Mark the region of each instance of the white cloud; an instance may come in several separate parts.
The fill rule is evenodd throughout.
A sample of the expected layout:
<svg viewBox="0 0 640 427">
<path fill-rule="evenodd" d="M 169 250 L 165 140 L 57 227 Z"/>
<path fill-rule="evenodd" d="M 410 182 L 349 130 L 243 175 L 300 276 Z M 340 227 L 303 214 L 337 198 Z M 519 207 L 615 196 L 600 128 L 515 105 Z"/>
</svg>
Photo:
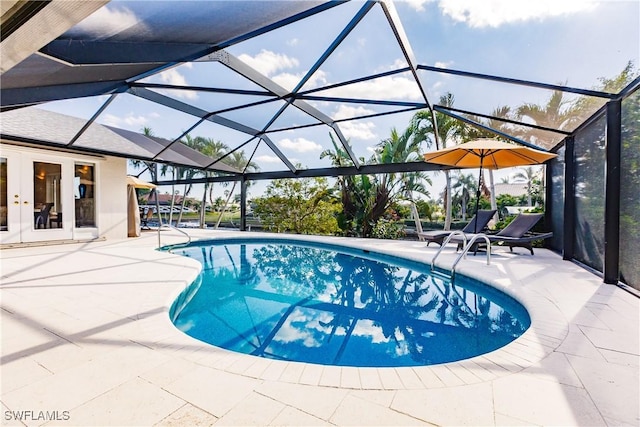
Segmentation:
<svg viewBox="0 0 640 427">
<path fill-rule="evenodd" d="M 129 113 L 129 114 L 123 117 L 118 116 L 111 114 L 105 114 L 102 123 L 108 126 L 119 127 L 125 126 L 130 129 L 134 129 L 138 131 L 148 123 L 149 123 L 149 118 L 141 115 L 134 115 L 133 113 Z"/>
<path fill-rule="evenodd" d="M 239 59 L 266 76 L 271 76 L 275 73 L 281 70 L 290 69 L 299 66 L 299 61 L 284 54 L 280 54 L 264 49 L 254 57 L 244 54 L 239 55 Z"/>
<path fill-rule="evenodd" d="M 450 67 L 453 63 L 452 61 L 444 62 L 440 61 L 436 61 L 434 65 L 436 67 L 440 68 L 444 68 L 446 69 Z"/>
<path fill-rule="evenodd" d="M 108 5 L 99 9 L 70 30 L 71 33 L 88 33 L 97 38 L 107 38 L 136 25 L 141 25 L 138 17 L 131 11 L 125 7 L 120 7 Z"/>
<path fill-rule="evenodd" d="M 264 155 L 260 155 L 255 158 L 258 163 L 282 163 L 282 161 L 276 156 Z"/>
<path fill-rule="evenodd" d="M 301 153 L 312 152 L 317 152 L 322 151 L 322 146 L 312 141 L 300 137 L 300 138 L 291 139 L 287 138 L 278 141 L 277 145 L 282 148 L 291 150 L 295 152 Z"/>
<path fill-rule="evenodd" d="M 538 0 L 534 1 L 526 0 L 441 0 L 439 6 L 443 13 L 456 21 L 463 22 L 472 28 L 497 27 L 504 24 L 509 24 L 535 20 L 540 20 L 550 17 L 571 14 L 593 9 L 597 4 L 591 0 Z"/>
<path fill-rule="evenodd" d="M 375 127 L 374 123 L 370 121 L 349 121 L 339 123 L 340 128 L 345 137 L 349 139 L 370 140 L 377 139 L 377 135 L 374 131 Z M 367 109 L 361 106 L 355 107 L 340 105 L 338 109 L 334 112 L 332 116 L 334 120 L 338 120 L 348 118 L 367 115 L 375 113 L 375 111 Z"/>
<path fill-rule="evenodd" d="M 420 12 L 425 10 L 424 5 L 425 4 L 432 1 L 433 0 L 406 0 L 410 7 L 419 12 Z"/>
<path fill-rule="evenodd" d="M 172 68 L 161 73 L 158 76 L 163 83 L 178 86 L 187 86 L 188 84 L 183 74 L 176 68 Z M 161 90 L 158 91 L 169 96 L 174 96 L 174 97 L 192 100 L 199 98 L 195 91 L 181 90 L 169 90 L 167 91 Z M 190 68 L 193 66 L 189 63 L 182 66 L 186 68 Z"/>
<path fill-rule="evenodd" d="M 400 76 L 389 76 L 372 80 L 321 92 L 323 95 L 341 97 L 348 97 L 364 99 L 385 99 L 408 100 L 421 100 L 421 95 L 416 83 L 412 78 Z"/>
<path fill-rule="evenodd" d="M 345 137 L 349 139 L 370 140 L 377 139 L 377 135 L 374 131 L 375 125 L 371 122 L 361 122 L 351 121 L 349 122 L 343 122 L 339 124 L 341 130 Z"/>
<path fill-rule="evenodd" d="M 272 80 L 281 86 L 289 90 L 293 90 L 296 86 L 299 83 L 306 73 L 295 74 L 287 73 L 283 73 L 273 76 Z M 317 70 L 311 77 L 304 86 L 305 89 L 317 87 L 326 84 L 326 74 L 321 70 Z"/>
<path fill-rule="evenodd" d="M 337 110 L 333 113 L 332 118 L 335 120 L 339 120 L 358 116 L 362 116 L 376 113 L 375 111 L 366 108 L 362 106 L 353 107 L 345 105 L 340 105 Z"/>
</svg>

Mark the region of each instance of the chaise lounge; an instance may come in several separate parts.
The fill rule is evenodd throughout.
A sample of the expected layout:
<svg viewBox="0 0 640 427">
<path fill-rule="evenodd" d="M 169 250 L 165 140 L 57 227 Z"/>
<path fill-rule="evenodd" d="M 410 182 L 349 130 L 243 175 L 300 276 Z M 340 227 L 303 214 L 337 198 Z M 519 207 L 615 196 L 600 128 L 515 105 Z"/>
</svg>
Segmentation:
<svg viewBox="0 0 640 427">
<path fill-rule="evenodd" d="M 502 230 L 495 234 L 488 234 L 487 236 L 492 244 L 494 243 L 508 246 L 513 253 L 513 247 L 520 247 L 528 249 L 532 256 L 534 253 L 532 243 L 537 240 L 543 240 L 553 236 L 553 232 L 535 233 L 530 231 L 541 218 L 543 214 L 520 213 L 515 219 Z M 472 248 L 476 252 L 480 246 L 486 246 L 486 243 L 480 242 Z M 455 241 L 460 244 L 459 240 Z"/>
<path fill-rule="evenodd" d="M 479 210 L 477 213 L 471 220 L 462 230 L 463 233 L 476 233 L 484 231 L 487 225 L 496 212 L 496 210 Z M 454 230 L 432 230 L 434 231 L 419 232 L 418 235 L 419 239 L 427 242 L 427 247 L 432 242 L 442 245 L 444 241 Z M 478 222 L 476 227 L 476 218 Z"/>
</svg>

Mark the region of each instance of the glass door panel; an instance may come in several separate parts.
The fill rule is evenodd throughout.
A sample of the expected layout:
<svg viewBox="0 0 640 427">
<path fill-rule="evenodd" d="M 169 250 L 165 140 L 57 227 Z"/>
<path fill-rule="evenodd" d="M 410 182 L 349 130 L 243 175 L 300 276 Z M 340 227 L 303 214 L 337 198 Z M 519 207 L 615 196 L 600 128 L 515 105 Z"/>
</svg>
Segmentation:
<svg viewBox="0 0 640 427">
<path fill-rule="evenodd" d="M 61 191 L 62 185 L 62 165 L 58 164 L 41 162 L 34 162 L 33 173 L 33 199 L 34 213 L 33 218 L 35 230 L 58 228 L 62 228 L 63 224 L 62 219 L 63 212 Z"/>
<path fill-rule="evenodd" d="M 75 228 L 89 228 L 96 227 L 95 206 L 95 189 L 94 166 L 90 164 L 85 164 L 75 163 L 74 187 L 75 209 Z"/>
</svg>

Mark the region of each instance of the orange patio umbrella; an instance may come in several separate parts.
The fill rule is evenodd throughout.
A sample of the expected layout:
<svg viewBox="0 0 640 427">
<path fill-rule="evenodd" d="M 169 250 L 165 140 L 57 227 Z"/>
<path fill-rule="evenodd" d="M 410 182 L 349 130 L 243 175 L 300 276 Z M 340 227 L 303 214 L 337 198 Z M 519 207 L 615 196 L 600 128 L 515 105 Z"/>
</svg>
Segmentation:
<svg viewBox="0 0 640 427">
<path fill-rule="evenodd" d="M 478 187 L 476 197 L 476 213 L 479 204 L 482 169 L 498 169 L 510 167 L 541 164 L 557 156 L 556 154 L 533 149 L 525 146 L 492 139 L 478 139 L 451 147 L 423 154 L 426 162 L 462 168 L 480 168 Z"/>
</svg>

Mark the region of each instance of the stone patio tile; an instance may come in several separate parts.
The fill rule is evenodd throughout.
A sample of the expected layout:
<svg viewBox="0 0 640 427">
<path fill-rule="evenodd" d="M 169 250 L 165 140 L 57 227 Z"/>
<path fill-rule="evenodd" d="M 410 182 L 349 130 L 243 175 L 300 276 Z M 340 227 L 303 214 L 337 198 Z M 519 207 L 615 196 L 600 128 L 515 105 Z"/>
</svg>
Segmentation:
<svg viewBox="0 0 640 427">
<path fill-rule="evenodd" d="M 397 426 L 424 425 L 421 421 L 417 419 L 383 406 L 352 396 L 347 396 L 339 406 L 336 411 L 330 419 L 332 423 L 342 426 Z"/>
<path fill-rule="evenodd" d="M 133 378 L 141 371 L 158 365 L 165 361 L 166 357 L 154 351 L 134 344 L 99 356 L 88 362 L 60 372 L 3 395 L 3 402 L 13 408 L 49 408 L 61 410 L 70 410 L 88 401 Z"/>
<path fill-rule="evenodd" d="M 361 383 L 359 375 L 359 368 L 355 367 L 342 367 L 341 372 L 341 381 L 340 386 L 344 388 L 355 389 L 361 389 Z"/>
<path fill-rule="evenodd" d="M 383 388 L 387 390 L 391 390 L 404 389 L 404 385 L 401 380 L 396 370 L 392 368 L 378 368 L 378 372 Z"/>
<path fill-rule="evenodd" d="M 332 366 L 325 366 L 322 373 L 319 383 L 320 386 L 333 387 L 340 387 L 341 381 L 341 368 Z"/>
<path fill-rule="evenodd" d="M 486 425 L 492 425 L 494 421 L 491 384 L 487 383 L 429 390 L 398 391 L 392 403 L 391 408 L 419 419 L 426 422 L 438 425 L 471 425 L 475 426 Z"/>
<path fill-rule="evenodd" d="M 365 390 L 354 390 L 349 392 L 349 395 L 360 399 L 365 400 L 378 405 L 386 407 L 390 407 L 394 397 L 398 391 Z"/>
<path fill-rule="evenodd" d="M 446 365 L 434 365 L 429 368 L 440 380 L 444 385 L 448 387 L 464 385 L 464 381 L 460 378 Z"/>
<path fill-rule="evenodd" d="M 403 385 L 403 389 L 420 389 L 424 388 L 424 384 L 423 384 L 418 376 L 412 368 L 408 367 L 401 368 L 396 368 L 395 370 Z"/>
<path fill-rule="evenodd" d="M 226 369 L 227 371 L 232 373 L 243 374 L 249 369 L 256 363 L 260 361 L 261 358 L 245 355 L 245 357 L 239 357 L 230 365 Z M 202 361 L 202 359 L 198 359 L 198 363 Z"/>
<path fill-rule="evenodd" d="M 362 389 L 382 389 L 382 383 L 378 372 L 378 368 L 368 367 L 359 368 L 359 373 L 361 385 Z"/>
<path fill-rule="evenodd" d="M 604 420 L 588 394 L 584 389 L 536 378 L 532 376 L 514 375 L 493 381 L 494 403 L 495 412 L 536 425 L 604 425 Z"/>
<path fill-rule="evenodd" d="M 347 394 L 348 390 L 326 387 L 318 387 L 281 383 L 277 382 L 267 381 L 257 387 L 255 391 L 279 402 L 326 421 L 330 418 Z"/>
<path fill-rule="evenodd" d="M 414 368 L 414 371 L 420 379 L 421 381 L 427 389 L 440 388 L 445 386 L 444 382 L 440 379 L 433 369 L 426 367 L 420 367 L 418 368 Z"/>
<path fill-rule="evenodd" d="M 52 375 L 51 371 L 45 368 L 29 357 L 24 357 L 2 365 L 1 371 L 2 375 L 0 382 L 0 391 L 4 394 L 22 387 Z"/>
<path fill-rule="evenodd" d="M 328 422 L 320 419 L 297 409 L 286 406 L 269 425 L 276 426 L 327 426 L 332 425 Z"/>
<path fill-rule="evenodd" d="M 583 384 L 589 390 L 589 394 L 598 407 L 602 415 L 609 418 L 618 420 L 623 423 L 639 425 L 640 421 L 640 388 L 639 383 L 640 373 L 638 368 L 607 363 L 603 361 L 595 361 L 569 355 L 568 360 Z"/>
<path fill-rule="evenodd" d="M 539 379 L 557 382 L 562 384 L 580 388 L 583 386 L 579 378 L 576 374 L 573 368 L 569 362 L 566 355 L 562 353 L 557 352 L 551 354 L 546 358 L 524 370 L 522 374 L 531 376 Z"/>
<path fill-rule="evenodd" d="M 209 426 L 214 425 L 217 420 L 217 418 L 205 411 L 190 404 L 186 404 L 153 426 L 162 427 L 182 427 L 187 426 L 192 427 Z"/>
<path fill-rule="evenodd" d="M 599 349 L 600 353 L 602 354 L 606 361 L 611 363 L 630 366 L 636 367 L 640 366 L 640 357 L 637 356 L 639 355 L 624 353 L 617 351 L 603 349 Z"/>
<path fill-rule="evenodd" d="M 484 368 L 475 361 L 475 359 L 469 360 L 460 361 L 459 365 L 467 370 L 475 376 L 479 380 L 475 382 L 480 382 L 489 381 L 497 378 L 496 373 Z M 469 381 L 468 384 L 472 384 Z"/>
<path fill-rule="evenodd" d="M 135 378 L 110 390 L 86 403 L 70 410 L 70 421 L 53 422 L 49 425 L 67 425 L 72 424 L 77 426 L 138 425 L 154 425 L 185 404 L 183 400 L 140 378 Z"/>
<path fill-rule="evenodd" d="M 494 414 L 495 418 L 495 426 L 514 427 L 520 426 L 525 427 L 530 427 L 531 423 L 501 414 L 497 412 Z"/>
<path fill-rule="evenodd" d="M 260 381 L 198 365 L 197 368 L 166 386 L 165 389 L 178 397 L 195 405 L 217 417 L 221 417 L 243 400 L 247 396 L 259 385 Z"/>
<path fill-rule="evenodd" d="M 254 392 L 252 392 L 238 403 L 216 422 L 216 425 L 225 426 L 254 426 L 270 424 L 285 407 L 285 405 L 270 398 Z"/>
<path fill-rule="evenodd" d="M 598 329 L 582 326 L 581 329 L 584 334 L 595 347 L 599 349 L 614 350 L 635 355 L 640 356 L 640 336 L 637 334 L 633 334 L 628 327 L 624 329 L 617 331 Z"/>
<path fill-rule="evenodd" d="M 252 365 L 246 369 L 243 373 L 243 375 L 255 378 L 261 378 L 263 374 L 268 368 L 271 363 L 271 360 L 262 358 L 257 358 L 258 360 Z"/>
<path fill-rule="evenodd" d="M 472 371 L 465 368 L 465 366 L 459 363 L 454 364 L 449 364 L 447 367 L 454 375 L 462 380 L 464 384 L 475 384 L 480 382 L 480 378 Z"/>
<path fill-rule="evenodd" d="M 279 380 L 284 382 L 297 383 L 302 374 L 304 370 L 305 364 L 301 363 L 292 362 L 287 364 L 286 368 L 285 368 L 280 376 Z"/>
<path fill-rule="evenodd" d="M 157 385 L 161 387 L 164 387 L 174 382 L 198 368 L 196 363 L 179 358 L 172 358 L 159 365 L 147 370 L 143 371 L 139 376 L 149 382 Z"/>
<path fill-rule="evenodd" d="M 581 332 L 570 332 L 567 336 L 563 343 L 555 350 L 570 355 L 574 355 L 595 360 L 604 360 L 603 356 L 588 338 Z"/>
<path fill-rule="evenodd" d="M 312 364 L 309 363 L 304 365 L 304 368 L 299 380 L 300 384 L 313 385 L 318 385 L 320 381 L 324 367 L 322 365 Z"/>
<path fill-rule="evenodd" d="M 267 380 L 278 380 L 284 371 L 289 362 L 272 361 L 264 371 L 262 374 L 261 378 Z"/>
</svg>

